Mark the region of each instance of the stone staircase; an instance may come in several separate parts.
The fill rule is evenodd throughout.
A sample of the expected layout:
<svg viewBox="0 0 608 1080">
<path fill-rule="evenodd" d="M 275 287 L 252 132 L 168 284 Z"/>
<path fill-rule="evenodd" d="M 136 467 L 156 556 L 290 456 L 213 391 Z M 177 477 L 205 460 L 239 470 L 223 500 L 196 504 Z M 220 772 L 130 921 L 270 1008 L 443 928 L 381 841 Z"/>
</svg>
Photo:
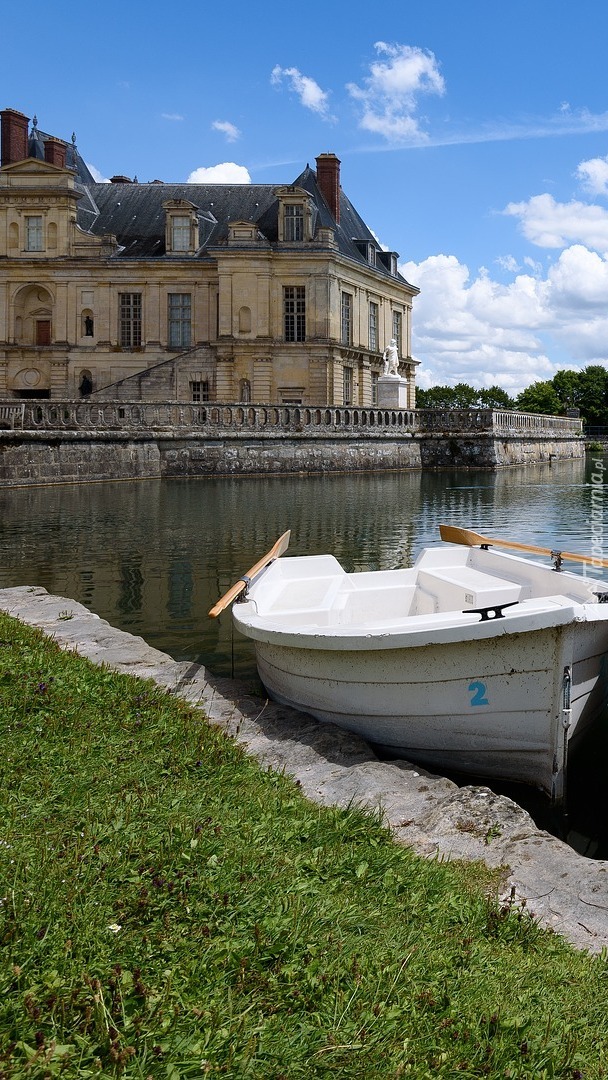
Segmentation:
<svg viewBox="0 0 608 1080">
<path fill-rule="evenodd" d="M 196 346 L 160 362 L 142 371 L 96 390 L 91 393 L 88 400 L 161 402 L 190 399 L 189 384 L 196 375 L 196 381 L 212 380 L 215 369 L 215 354 L 209 346 Z"/>
</svg>

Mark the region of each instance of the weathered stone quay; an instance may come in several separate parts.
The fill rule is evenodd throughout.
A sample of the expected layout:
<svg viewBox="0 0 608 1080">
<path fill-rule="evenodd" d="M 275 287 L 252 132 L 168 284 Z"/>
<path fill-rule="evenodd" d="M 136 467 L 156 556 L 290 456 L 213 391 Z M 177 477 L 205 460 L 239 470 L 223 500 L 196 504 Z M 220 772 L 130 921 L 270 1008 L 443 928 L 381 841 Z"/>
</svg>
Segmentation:
<svg viewBox="0 0 608 1080">
<path fill-rule="evenodd" d="M 188 476 L 311 474 L 338 472 L 419 469 L 488 469 L 581 457 L 585 451 L 581 420 L 497 410 L 388 409 L 355 407 L 160 402 L 106 402 L 27 399 L 0 402 L 0 485 L 15 486 Z"/>
<path fill-rule="evenodd" d="M 362 740 L 295 711 L 248 695 L 240 683 L 215 678 L 200 665 L 175 661 L 137 637 L 117 629 L 72 600 L 48 594 L 42 587 L 22 587 L 0 590 L 0 609 L 52 636 L 60 646 L 133 676 L 150 678 L 188 702 L 203 709 L 212 723 L 221 726 L 264 766 L 290 774 L 308 798 L 322 805 L 348 806 L 353 803 L 380 809 L 396 840 L 428 858 L 480 860 L 494 867 L 505 867 L 504 896 L 515 895 L 544 924 L 580 948 L 596 953 L 608 947 L 608 861 L 588 861 L 553 836 L 537 829 L 529 815 L 515 803 L 481 786 L 458 788 L 454 783 L 403 761 L 382 763 Z"/>
</svg>

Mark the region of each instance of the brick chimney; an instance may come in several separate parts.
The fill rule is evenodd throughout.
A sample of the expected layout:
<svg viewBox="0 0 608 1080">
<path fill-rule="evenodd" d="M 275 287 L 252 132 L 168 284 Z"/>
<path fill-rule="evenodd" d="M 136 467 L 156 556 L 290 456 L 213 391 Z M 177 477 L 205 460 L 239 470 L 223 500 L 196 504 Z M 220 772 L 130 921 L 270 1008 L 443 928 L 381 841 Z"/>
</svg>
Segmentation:
<svg viewBox="0 0 608 1080">
<path fill-rule="evenodd" d="M 62 140 L 50 137 L 45 140 L 44 147 L 45 161 L 61 168 L 65 168 L 66 150 L 66 145 Z"/>
<path fill-rule="evenodd" d="M 28 157 L 28 130 L 29 118 L 22 113 L 12 109 L 7 109 L 0 112 L 1 126 L 1 139 L 0 162 L 2 166 L 21 161 Z"/>
<path fill-rule="evenodd" d="M 340 224 L 340 160 L 332 153 L 323 153 L 316 158 L 317 172 L 317 183 L 321 192 L 324 197 L 337 224 Z"/>
</svg>

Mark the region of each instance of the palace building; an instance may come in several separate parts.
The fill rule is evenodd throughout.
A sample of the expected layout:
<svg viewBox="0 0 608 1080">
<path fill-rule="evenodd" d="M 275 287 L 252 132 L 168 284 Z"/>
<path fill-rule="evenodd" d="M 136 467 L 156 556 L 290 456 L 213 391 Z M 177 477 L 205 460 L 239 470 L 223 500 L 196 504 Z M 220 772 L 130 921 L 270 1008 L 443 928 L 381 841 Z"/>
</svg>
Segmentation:
<svg viewBox="0 0 608 1080">
<path fill-rule="evenodd" d="M 135 401 L 198 401 L 374 405 L 384 352 L 392 338 L 397 344 L 400 375 L 407 379 L 407 405 L 415 405 L 415 362 L 411 356 L 411 303 L 419 290 L 399 275 L 396 252 L 384 250 L 341 189 L 339 158 L 324 152 L 290 184 L 238 184 L 141 183 L 120 175 L 105 183 L 95 182 L 76 145 L 40 131 L 38 123 L 12 108 L 1 111 L 0 235 L 0 397 L 66 399 L 88 396 Z"/>
</svg>

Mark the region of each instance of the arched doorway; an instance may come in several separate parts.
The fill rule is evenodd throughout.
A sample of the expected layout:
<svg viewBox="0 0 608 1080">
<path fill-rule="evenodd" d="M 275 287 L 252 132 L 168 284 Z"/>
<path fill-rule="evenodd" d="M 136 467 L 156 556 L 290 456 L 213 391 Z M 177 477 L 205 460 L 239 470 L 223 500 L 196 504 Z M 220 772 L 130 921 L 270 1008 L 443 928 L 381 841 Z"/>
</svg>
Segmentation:
<svg viewBox="0 0 608 1080">
<path fill-rule="evenodd" d="M 16 295 L 14 306 L 14 337 L 16 344 L 39 347 L 51 346 L 53 338 L 52 330 L 53 298 L 50 292 L 43 286 L 35 284 L 23 287 Z"/>
<path fill-rule="evenodd" d="M 80 373 L 78 387 L 80 396 L 83 397 L 90 395 L 93 389 L 93 381 L 92 374 L 88 369 L 84 369 Z"/>
</svg>

